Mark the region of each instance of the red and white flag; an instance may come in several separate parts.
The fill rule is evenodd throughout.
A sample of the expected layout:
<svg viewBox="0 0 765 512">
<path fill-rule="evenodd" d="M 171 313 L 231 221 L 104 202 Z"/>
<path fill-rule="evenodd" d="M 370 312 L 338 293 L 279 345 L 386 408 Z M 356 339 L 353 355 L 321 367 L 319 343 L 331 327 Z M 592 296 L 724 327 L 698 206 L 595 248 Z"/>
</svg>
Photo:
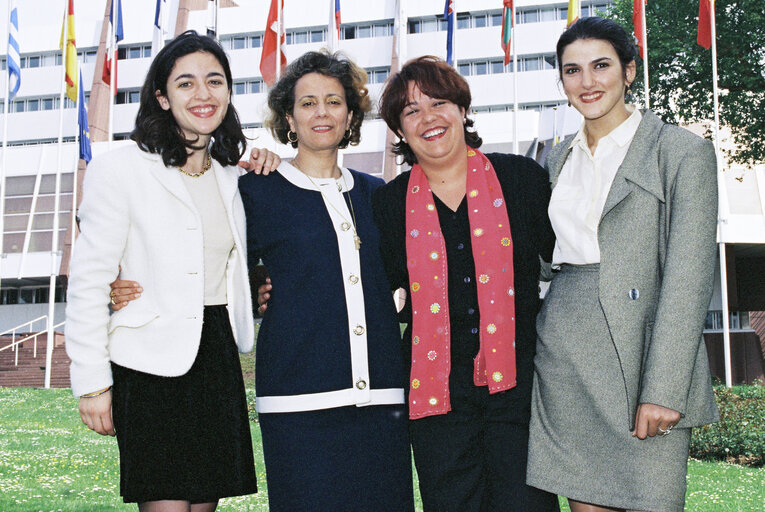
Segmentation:
<svg viewBox="0 0 765 512">
<path fill-rule="evenodd" d="M 276 66 L 277 62 L 277 53 L 279 56 L 279 69 L 282 70 L 286 65 L 286 56 L 284 50 L 286 41 L 283 26 L 283 0 L 271 0 L 271 4 L 267 20 L 260 64 L 260 69 L 263 79 L 268 86 L 273 85 L 277 78 Z"/>
</svg>

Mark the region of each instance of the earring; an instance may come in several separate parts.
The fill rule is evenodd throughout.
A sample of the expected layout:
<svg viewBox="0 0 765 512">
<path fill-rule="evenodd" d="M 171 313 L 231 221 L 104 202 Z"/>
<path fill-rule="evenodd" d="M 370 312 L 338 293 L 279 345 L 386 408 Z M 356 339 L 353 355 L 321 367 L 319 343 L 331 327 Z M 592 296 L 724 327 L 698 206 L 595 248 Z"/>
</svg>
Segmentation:
<svg viewBox="0 0 765 512">
<path fill-rule="evenodd" d="M 347 129 L 344 135 L 344 138 L 348 140 L 350 140 L 353 134 L 353 133 L 350 127 L 349 129 Z"/>
<path fill-rule="evenodd" d="M 467 119 L 465 116 L 463 119 L 463 125 L 466 125 L 467 121 Z"/>
<path fill-rule="evenodd" d="M 295 143 L 298 141 L 297 134 L 291 130 L 290 129 L 287 133 L 287 140 L 291 143 Z"/>
<path fill-rule="evenodd" d="M 571 104 L 570 100 L 567 102 L 569 108 L 570 106 L 571 108 Z"/>
</svg>

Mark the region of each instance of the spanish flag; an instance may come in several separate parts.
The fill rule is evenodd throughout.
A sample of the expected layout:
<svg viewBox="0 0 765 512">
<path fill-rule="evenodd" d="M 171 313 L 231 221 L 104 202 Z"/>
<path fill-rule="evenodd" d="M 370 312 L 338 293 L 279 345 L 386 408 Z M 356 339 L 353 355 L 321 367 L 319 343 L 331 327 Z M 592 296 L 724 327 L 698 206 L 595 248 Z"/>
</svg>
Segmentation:
<svg viewBox="0 0 765 512">
<path fill-rule="evenodd" d="M 580 13 L 580 0 L 569 0 L 568 4 L 567 19 L 567 28 L 569 27 L 579 19 Z"/>
<path fill-rule="evenodd" d="M 66 94 L 73 102 L 77 103 L 77 52 L 75 38 L 75 25 L 73 0 L 68 0 L 68 4 L 67 9 L 62 27 L 62 32 L 60 42 L 60 48 L 63 53 L 63 59 L 66 71 L 65 77 L 66 87 Z M 64 43 L 66 33 L 66 46 Z"/>
</svg>

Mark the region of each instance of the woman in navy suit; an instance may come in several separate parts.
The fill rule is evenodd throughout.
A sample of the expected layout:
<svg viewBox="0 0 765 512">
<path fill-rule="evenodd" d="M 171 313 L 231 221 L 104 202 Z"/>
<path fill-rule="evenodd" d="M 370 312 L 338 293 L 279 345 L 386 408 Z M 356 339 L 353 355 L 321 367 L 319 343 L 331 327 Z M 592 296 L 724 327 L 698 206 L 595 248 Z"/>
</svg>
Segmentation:
<svg viewBox="0 0 765 512">
<path fill-rule="evenodd" d="M 230 99 L 232 79 L 227 58 L 216 40 L 189 31 L 172 40 L 155 58 L 144 82 L 136 125 L 131 137 L 136 143 L 96 157 L 88 167 L 79 215 L 81 232 L 75 244 L 68 291 L 66 347 L 71 360 L 71 380 L 84 424 L 101 435 L 116 435 L 120 451 L 121 493 L 125 502 L 137 502 L 140 511 L 213 511 L 219 498 L 256 492 L 256 484 L 250 431 L 238 352 L 251 351 L 254 337 L 246 257 L 244 212 L 237 187 L 239 172 L 235 165 L 244 150 L 245 139 Z M 109 286 L 121 268 L 122 275 L 143 284 L 142 296 L 110 316 Z"/>
</svg>

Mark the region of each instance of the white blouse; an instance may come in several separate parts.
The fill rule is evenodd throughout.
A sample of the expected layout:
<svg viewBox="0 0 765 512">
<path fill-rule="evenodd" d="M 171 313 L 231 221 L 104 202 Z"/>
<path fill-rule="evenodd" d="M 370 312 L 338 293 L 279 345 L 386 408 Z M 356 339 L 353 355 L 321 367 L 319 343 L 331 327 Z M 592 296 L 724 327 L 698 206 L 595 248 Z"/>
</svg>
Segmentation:
<svg viewBox="0 0 765 512">
<path fill-rule="evenodd" d="M 594 154 L 590 152 L 584 125 L 579 131 L 571 143 L 572 150 L 563 167 L 552 193 L 548 212 L 556 237 L 556 243 L 553 255 L 553 265 L 558 266 L 563 263 L 579 265 L 600 263 L 600 253 L 598 239 L 598 225 L 609 192 L 615 176 L 628 151 L 630 145 L 642 118 L 640 111 L 632 105 L 627 109 L 634 109 L 629 117 L 621 124 L 599 140 Z"/>
<path fill-rule="evenodd" d="M 202 223 L 204 270 L 204 305 L 222 305 L 228 303 L 227 296 L 226 270 L 230 254 L 234 247 L 234 240 L 223 201 L 215 175 L 216 171 L 214 166 L 209 172 L 197 177 L 193 177 L 182 174 L 183 181 L 199 213 Z"/>
</svg>

